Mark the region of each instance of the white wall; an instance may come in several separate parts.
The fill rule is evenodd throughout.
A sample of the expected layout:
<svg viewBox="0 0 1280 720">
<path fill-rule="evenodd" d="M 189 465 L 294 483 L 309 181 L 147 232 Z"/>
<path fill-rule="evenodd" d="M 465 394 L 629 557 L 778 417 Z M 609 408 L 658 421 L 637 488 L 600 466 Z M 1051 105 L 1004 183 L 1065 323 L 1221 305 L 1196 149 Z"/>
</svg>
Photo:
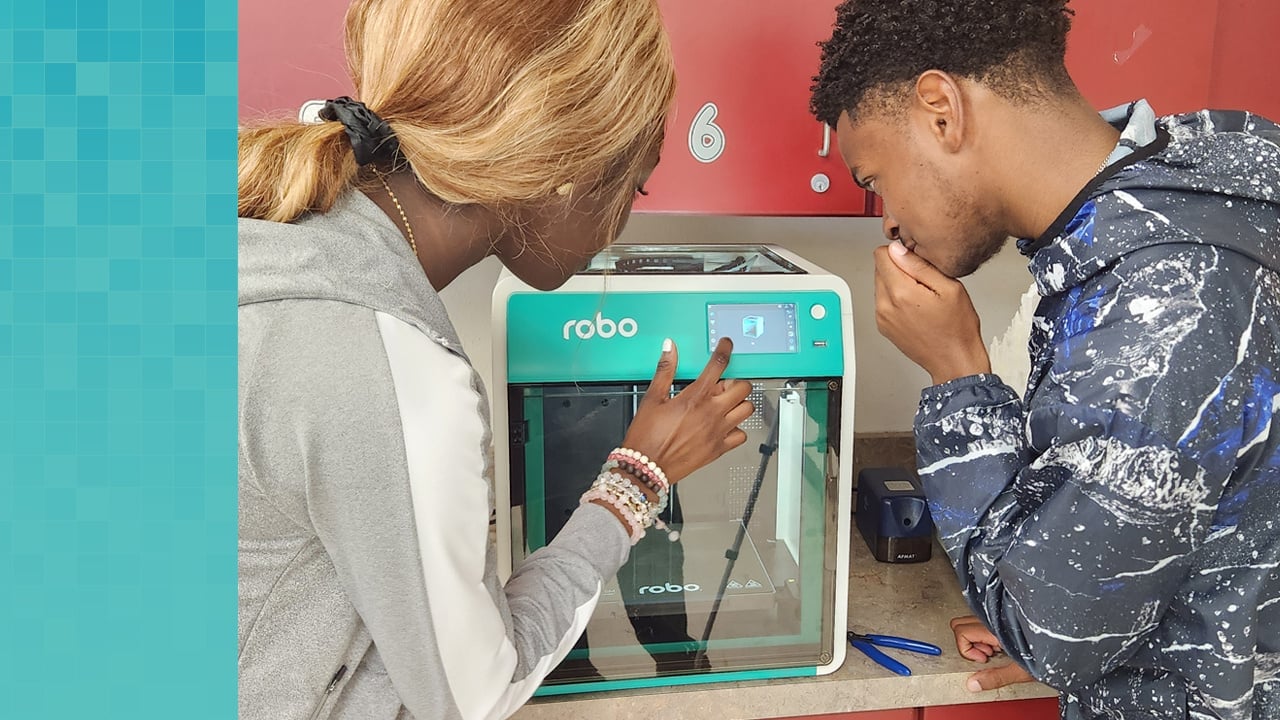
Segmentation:
<svg viewBox="0 0 1280 720">
<path fill-rule="evenodd" d="M 632 218 L 621 240 L 633 243 L 771 243 L 781 245 L 843 277 L 850 287 L 854 300 L 855 351 L 857 359 L 855 431 L 861 433 L 909 431 L 921 388 L 928 384 L 927 375 L 903 356 L 876 331 L 874 313 L 873 249 L 884 242 L 878 219 L 804 218 L 754 218 L 691 216 L 637 215 Z M 493 257 L 464 273 L 442 295 L 471 359 L 491 390 L 490 296 L 501 266 Z M 965 282 L 981 319 L 984 338 L 988 343 L 1007 328 L 1031 279 L 1024 260 L 1012 243 Z"/>
</svg>

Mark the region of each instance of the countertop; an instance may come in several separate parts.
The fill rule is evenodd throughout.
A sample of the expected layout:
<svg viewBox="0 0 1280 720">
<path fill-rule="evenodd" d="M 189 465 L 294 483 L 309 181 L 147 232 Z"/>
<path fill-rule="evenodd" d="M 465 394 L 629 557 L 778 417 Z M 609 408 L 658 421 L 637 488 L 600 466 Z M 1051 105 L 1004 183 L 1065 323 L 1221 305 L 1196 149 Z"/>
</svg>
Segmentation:
<svg viewBox="0 0 1280 720">
<path fill-rule="evenodd" d="M 969 614 L 953 572 L 940 546 L 934 545 L 931 561 L 911 564 L 876 563 L 855 528 L 851 538 L 851 567 L 849 589 L 849 629 L 861 632 L 897 635 L 927 641 L 944 649 L 940 658 L 889 649 L 885 651 L 911 667 L 912 677 L 898 677 L 850 647 L 844 665 L 832 675 L 808 678 L 694 685 L 535 698 L 512 717 L 516 720 L 563 720 L 609 718 L 620 720 L 650 720 L 655 717 L 713 720 L 763 720 L 771 718 L 1056 696 L 1052 689 L 1039 683 L 1027 683 L 976 694 L 966 690 L 965 681 L 973 671 L 985 667 L 961 657 L 956 651 L 949 622 L 952 617 Z M 1001 656 L 992 665 L 1011 662 Z"/>
</svg>

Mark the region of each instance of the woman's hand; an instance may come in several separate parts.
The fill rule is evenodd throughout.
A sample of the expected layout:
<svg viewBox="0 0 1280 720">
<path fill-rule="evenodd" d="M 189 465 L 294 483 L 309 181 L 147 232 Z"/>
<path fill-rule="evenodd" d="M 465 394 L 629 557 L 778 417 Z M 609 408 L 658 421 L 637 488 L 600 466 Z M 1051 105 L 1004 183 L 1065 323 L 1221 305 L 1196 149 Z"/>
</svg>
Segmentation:
<svg viewBox="0 0 1280 720">
<path fill-rule="evenodd" d="M 654 377 L 624 438 L 623 445 L 646 455 L 662 469 L 672 484 L 746 441 L 747 435 L 738 426 L 755 412 L 754 405 L 746 400 L 752 389 L 751 383 L 743 380 L 720 380 L 730 360 L 733 342 L 723 337 L 718 343 L 709 361 L 697 379 L 674 397 L 669 396 L 679 358 L 674 343 L 666 342 Z"/>
<path fill-rule="evenodd" d="M 998 638 L 975 616 L 964 616 L 952 619 L 950 624 L 954 634 L 958 652 L 968 659 L 985 664 L 989 659 L 1002 651 Z M 1033 682 L 1034 678 L 1020 666 L 1014 663 L 982 670 L 971 675 L 966 682 L 967 688 L 973 692 L 991 690 L 1017 683 Z"/>
</svg>

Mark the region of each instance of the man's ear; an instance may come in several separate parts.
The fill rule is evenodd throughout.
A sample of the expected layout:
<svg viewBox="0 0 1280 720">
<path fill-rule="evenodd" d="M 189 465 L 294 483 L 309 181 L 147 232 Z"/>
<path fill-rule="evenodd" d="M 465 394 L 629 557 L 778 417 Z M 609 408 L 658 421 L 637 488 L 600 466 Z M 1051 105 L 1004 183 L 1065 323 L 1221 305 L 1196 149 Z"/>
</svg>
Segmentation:
<svg viewBox="0 0 1280 720">
<path fill-rule="evenodd" d="M 923 73 L 917 78 L 912 105 L 912 115 L 918 117 L 923 124 L 923 129 L 929 136 L 939 143 L 944 151 L 951 153 L 958 152 L 964 142 L 965 121 L 962 91 L 955 77 L 938 70 L 930 70 Z"/>
</svg>

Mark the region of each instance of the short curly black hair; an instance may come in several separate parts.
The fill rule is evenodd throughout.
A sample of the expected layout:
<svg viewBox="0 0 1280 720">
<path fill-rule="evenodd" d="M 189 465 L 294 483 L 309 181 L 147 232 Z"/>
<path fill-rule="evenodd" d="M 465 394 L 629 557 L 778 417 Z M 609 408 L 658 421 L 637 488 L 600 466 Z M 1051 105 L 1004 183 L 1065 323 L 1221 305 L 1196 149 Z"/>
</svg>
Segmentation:
<svg viewBox="0 0 1280 720">
<path fill-rule="evenodd" d="M 1025 100 L 1062 91 L 1072 86 L 1063 62 L 1072 13 L 1065 0 L 845 0 L 839 7 L 832 37 L 821 45 L 821 67 L 812 87 L 811 112 L 821 121 L 834 127 L 843 111 L 857 118 L 865 100 L 874 98 L 886 106 L 893 92 L 905 90 L 921 73 L 933 69 L 982 82 L 999 94 L 1013 100 Z"/>
</svg>

